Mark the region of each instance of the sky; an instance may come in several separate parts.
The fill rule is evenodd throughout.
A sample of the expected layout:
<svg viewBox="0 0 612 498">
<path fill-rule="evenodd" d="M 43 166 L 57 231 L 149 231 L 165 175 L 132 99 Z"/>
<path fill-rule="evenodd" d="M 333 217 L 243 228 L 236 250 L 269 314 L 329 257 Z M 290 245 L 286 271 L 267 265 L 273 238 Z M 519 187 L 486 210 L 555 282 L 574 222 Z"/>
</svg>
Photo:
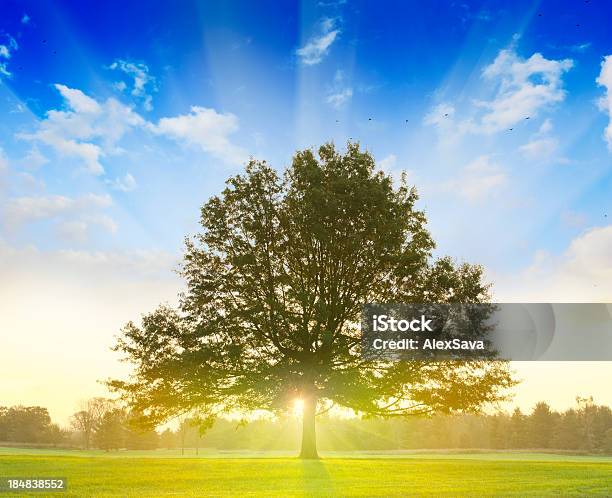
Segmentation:
<svg viewBox="0 0 612 498">
<path fill-rule="evenodd" d="M 612 36 L 609 30 L 612 6 L 603 0 L 476 2 L 354 2 L 326 0 L 310 2 L 100 2 L 94 7 L 84 2 L 37 2 L 3 0 L 0 15 L 0 404 L 42 404 L 61 422 L 76 409 L 79 400 L 106 392 L 98 381 L 130 372 L 110 349 L 122 325 L 164 302 L 174 303 L 182 284 L 176 274 L 185 236 L 197 232 L 199 207 L 252 157 L 266 160 L 281 172 L 297 150 L 332 141 L 342 150 L 348 140 L 359 141 L 395 179 L 404 171 L 418 190 L 437 246 L 436 253 L 483 265 L 497 302 L 612 302 Z M 526 409 L 542 398 L 561 409 L 571 405 L 576 395 L 593 395 L 596 401 L 612 404 L 606 380 L 612 378 L 612 363 L 514 364 L 522 381 L 513 403 Z"/>
</svg>

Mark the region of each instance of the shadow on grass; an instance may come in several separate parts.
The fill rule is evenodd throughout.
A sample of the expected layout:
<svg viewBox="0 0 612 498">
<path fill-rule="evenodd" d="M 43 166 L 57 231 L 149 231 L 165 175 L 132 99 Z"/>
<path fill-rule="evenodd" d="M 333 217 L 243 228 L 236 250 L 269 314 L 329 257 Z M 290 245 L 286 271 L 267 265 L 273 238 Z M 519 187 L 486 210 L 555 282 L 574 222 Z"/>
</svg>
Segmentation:
<svg viewBox="0 0 612 498">
<path fill-rule="evenodd" d="M 331 478 L 327 470 L 325 462 L 319 459 L 314 460 L 300 460 L 301 466 L 303 489 L 305 496 L 328 496 L 332 495 L 334 490 Z"/>
</svg>

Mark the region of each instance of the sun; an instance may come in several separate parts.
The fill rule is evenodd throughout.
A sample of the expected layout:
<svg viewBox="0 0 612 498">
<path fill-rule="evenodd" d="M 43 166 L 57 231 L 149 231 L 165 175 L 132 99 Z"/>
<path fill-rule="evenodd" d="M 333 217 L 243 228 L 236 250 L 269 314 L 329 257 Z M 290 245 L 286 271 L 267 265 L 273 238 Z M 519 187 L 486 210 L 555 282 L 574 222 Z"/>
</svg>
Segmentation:
<svg viewBox="0 0 612 498">
<path fill-rule="evenodd" d="M 303 413 L 304 407 L 304 400 L 299 398 L 294 400 L 293 407 L 293 412 L 296 417 L 301 417 Z"/>
</svg>

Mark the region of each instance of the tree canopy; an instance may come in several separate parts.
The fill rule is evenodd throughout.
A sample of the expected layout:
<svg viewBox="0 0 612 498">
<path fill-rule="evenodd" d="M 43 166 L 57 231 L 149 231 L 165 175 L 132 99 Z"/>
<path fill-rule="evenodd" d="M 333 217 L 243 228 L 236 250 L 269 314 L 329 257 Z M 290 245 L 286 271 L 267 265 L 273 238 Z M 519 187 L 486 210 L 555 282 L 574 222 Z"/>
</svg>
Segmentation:
<svg viewBox="0 0 612 498">
<path fill-rule="evenodd" d="M 390 176 L 377 169 L 372 155 L 351 142 L 343 155 L 331 144 L 295 153 L 291 166 L 281 175 L 264 161 L 251 160 L 244 173 L 230 178 L 221 194 L 210 199 L 201 209 L 201 232 L 187 239 L 181 274 L 187 283 L 177 310 L 165 305 L 144 316 L 141 324 L 127 323 L 115 347 L 136 367 L 129 381 L 111 381 L 110 386 L 122 392 L 134 411 L 142 414 L 143 423 L 157 424 L 186 411 L 197 412 L 203 421 L 227 410 L 285 410 L 298 398 L 304 401 L 303 457 L 316 457 L 315 414 L 335 404 L 366 414 L 388 416 L 476 410 L 486 402 L 500 401 L 513 382 L 506 363 L 497 361 L 391 362 L 365 358 L 361 353 L 359 322 L 362 304 L 370 302 L 437 303 L 480 303 L 489 298 L 481 267 L 432 256 L 435 245 L 427 230 L 425 214 L 416 208 L 417 192 L 403 180 L 396 186 Z"/>
</svg>

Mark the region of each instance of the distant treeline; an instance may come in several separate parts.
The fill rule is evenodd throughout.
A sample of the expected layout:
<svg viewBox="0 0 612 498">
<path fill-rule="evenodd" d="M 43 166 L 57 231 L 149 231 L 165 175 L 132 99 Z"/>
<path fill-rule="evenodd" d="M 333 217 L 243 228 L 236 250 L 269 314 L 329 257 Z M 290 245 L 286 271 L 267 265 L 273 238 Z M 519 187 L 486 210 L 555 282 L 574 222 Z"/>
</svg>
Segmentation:
<svg viewBox="0 0 612 498">
<path fill-rule="evenodd" d="M 595 404 L 592 399 L 578 398 L 576 407 L 562 412 L 553 411 L 545 402 L 537 403 L 528 415 L 517 409 L 513 413 L 479 414 L 467 414 L 421 418 L 364 419 L 321 416 L 318 425 L 318 441 L 321 450 L 349 451 L 361 450 L 442 449 L 543 449 L 612 454 L 612 410 L 608 407 Z M 93 398 L 72 416 L 70 428 L 62 429 L 52 423 L 46 409 L 39 407 L 22 407 L 0 408 L 0 446 L 3 441 L 13 444 L 36 444 L 105 449 L 205 448 L 219 450 L 295 450 L 299 447 L 300 421 L 295 417 L 253 420 L 247 423 L 219 418 L 212 427 L 202 434 L 195 419 L 184 417 L 178 422 L 176 429 L 143 432 L 134 427 L 133 418 L 124 410 L 101 398 Z"/>
</svg>

